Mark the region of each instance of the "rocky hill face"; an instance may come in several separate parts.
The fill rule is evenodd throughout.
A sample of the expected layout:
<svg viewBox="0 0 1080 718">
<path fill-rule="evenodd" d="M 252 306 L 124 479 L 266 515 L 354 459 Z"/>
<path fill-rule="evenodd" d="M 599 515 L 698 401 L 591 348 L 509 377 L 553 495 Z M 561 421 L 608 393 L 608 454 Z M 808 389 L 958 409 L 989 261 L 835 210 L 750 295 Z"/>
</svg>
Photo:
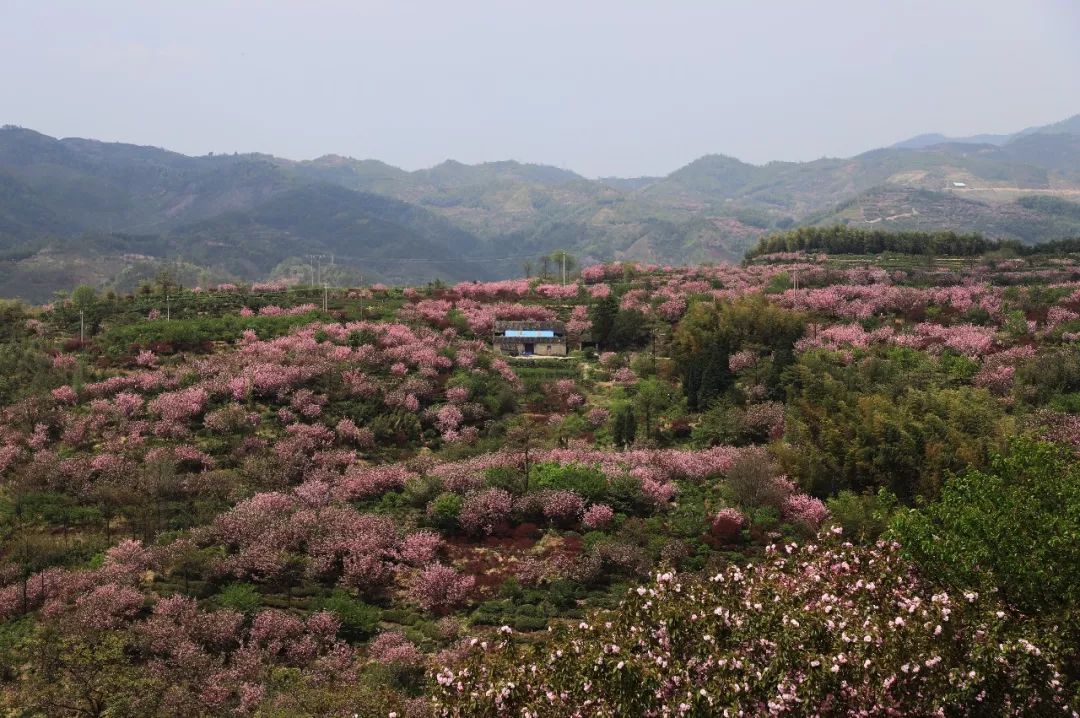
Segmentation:
<svg viewBox="0 0 1080 718">
<path fill-rule="evenodd" d="M 335 280 L 419 281 L 496 278 L 521 274 L 524 262 L 563 248 L 585 261 L 624 259 L 676 264 L 736 259 L 763 234 L 803 224 L 838 222 L 905 228 L 980 231 L 992 237 L 1037 242 L 1080 233 L 1072 202 L 1080 200 L 1080 116 L 1056 124 L 1005 135 L 958 138 L 930 134 L 851 158 L 751 165 L 724 155 L 707 155 L 664 177 L 590 180 L 565 169 L 507 161 L 468 165 L 452 161 L 412 173 L 380 162 L 331 155 L 304 162 L 258 154 L 191 157 L 157 148 L 73 138 L 56 139 L 19 127 L 0 128 L 0 293 L 43 301 L 56 289 L 84 282 L 99 285 L 133 282 L 166 268 L 195 282 L 297 275 L 314 255 L 334 256 Z"/>
</svg>

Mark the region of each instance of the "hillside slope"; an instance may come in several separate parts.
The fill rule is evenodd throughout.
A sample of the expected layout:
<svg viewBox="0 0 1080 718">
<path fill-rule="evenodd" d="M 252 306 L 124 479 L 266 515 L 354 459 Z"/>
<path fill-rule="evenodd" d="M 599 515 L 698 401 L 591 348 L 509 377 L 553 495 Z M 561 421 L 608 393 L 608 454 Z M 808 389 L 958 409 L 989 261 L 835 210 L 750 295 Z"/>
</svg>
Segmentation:
<svg viewBox="0 0 1080 718">
<path fill-rule="evenodd" d="M 1007 135 L 983 135 L 954 139 L 935 133 L 853 157 L 752 165 L 726 155 L 706 155 L 664 177 L 591 180 L 561 168 L 508 161 L 469 165 L 449 160 L 429 169 L 406 171 L 379 161 L 329 155 L 305 162 L 258 154 L 191 157 L 159 148 L 74 138 L 58 139 L 15 126 L 0 131 L 0 292 L 42 300 L 58 287 L 84 282 L 107 287 L 123 275 L 125 285 L 166 268 L 193 278 L 253 279 L 296 276 L 310 255 L 333 255 L 340 282 L 366 278 L 399 282 L 516 276 L 527 262 L 552 251 L 567 250 L 585 262 L 627 260 L 675 264 L 736 259 L 762 235 L 800 225 L 834 222 L 884 224 L 898 228 L 971 231 L 1034 243 L 1079 233 L 1076 221 L 1047 204 L 1024 204 L 1029 199 L 1080 201 L 1080 117 Z"/>
<path fill-rule="evenodd" d="M 1053 197 L 1028 197 L 1012 202 L 986 202 L 968 198 L 952 192 L 940 192 L 898 187 L 880 187 L 868 191 L 843 203 L 833 211 L 810 218 L 808 223 L 823 226 L 838 224 L 874 229 L 931 231 L 945 228 L 961 233 L 978 233 L 992 239 L 1010 239 L 1029 244 L 1080 236 L 1080 204 Z"/>
</svg>

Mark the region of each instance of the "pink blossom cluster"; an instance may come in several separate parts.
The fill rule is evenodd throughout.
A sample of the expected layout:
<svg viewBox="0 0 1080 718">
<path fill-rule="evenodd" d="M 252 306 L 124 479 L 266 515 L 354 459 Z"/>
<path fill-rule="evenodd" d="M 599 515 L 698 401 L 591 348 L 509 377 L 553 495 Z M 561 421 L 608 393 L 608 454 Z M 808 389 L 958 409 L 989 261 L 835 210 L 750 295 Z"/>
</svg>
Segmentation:
<svg viewBox="0 0 1080 718">
<path fill-rule="evenodd" d="M 543 514 L 545 518 L 555 523 L 566 524 L 573 524 L 581 517 L 585 510 L 585 502 L 577 493 L 567 490 L 553 490 L 541 492 L 540 499 Z"/>
<path fill-rule="evenodd" d="M 593 427 L 599 427 L 605 425 L 610 419 L 610 411 L 603 407 L 593 407 L 586 413 L 586 421 Z"/>
<path fill-rule="evenodd" d="M 710 528 L 710 534 L 721 540 L 729 542 L 735 539 L 743 527 L 746 523 L 746 518 L 740 511 L 734 508 L 729 507 L 720 510 L 712 517 Z"/>
<path fill-rule="evenodd" d="M 756 353 L 748 350 L 742 350 L 733 354 L 729 357 L 728 364 L 729 370 L 733 372 L 737 372 L 755 365 L 758 361 L 758 357 Z"/>
<path fill-rule="evenodd" d="M 924 322 L 916 325 L 914 335 L 925 342 L 938 343 L 968 356 L 977 357 L 988 353 L 994 346 L 996 342 L 996 333 L 993 329 L 969 324 L 959 324 L 946 327 L 941 325 Z"/>
<path fill-rule="evenodd" d="M 551 284 L 540 284 L 535 287 L 535 291 L 538 296 L 547 299 L 569 299 L 577 297 L 580 289 L 576 283 L 567 285 Z"/>
<path fill-rule="evenodd" d="M 1064 307 L 1058 306 L 1053 306 L 1048 311 L 1046 324 L 1047 328 L 1051 328 L 1061 324 L 1074 321 L 1080 318 L 1080 313 Z"/>
<path fill-rule="evenodd" d="M 77 366 L 78 362 L 77 358 L 69 354 L 57 354 L 52 359 L 52 365 L 55 370 L 62 372 L 67 372 L 72 370 Z"/>
<path fill-rule="evenodd" d="M 679 320 L 685 312 L 687 308 L 687 303 L 685 299 L 681 297 L 674 297 L 660 303 L 656 310 L 658 315 L 662 318 L 670 322 L 675 322 Z"/>
<path fill-rule="evenodd" d="M 868 332 L 858 323 L 823 326 L 815 324 L 809 325 L 805 336 L 796 343 L 796 350 L 803 351 L 815 348 L 839 349 L 844 347 L 865 348 L 874 343 L 886 342 L 894 336 L 895 332 L 891 327 L 883 327 L 872 332 Z"/>
<path fill-rule="evenodd" d="M 619 262 L 614 262 L 606 264 L 591 265 L 583 268 L 581 272 L 582 279 L 587 283 L 593 283 L 609 279 L 620 279 L 626 277 L 635 277 L 658 270 L 657 265 L 647 265 L 639 263 Z"/>
<path fill-rule="evenodd" d="M 651 314 L 650 293 L 644 289 L 633 289 L 624 293 L 620 299 L 619 308 L 624 311 L 637 311 L 646 314 Z"/>
<path fill-rule="evenodd" d="M 369 645 L 367 649 L 369 658 L 382 664 L 399 664 L 409 666 L 420 665 L 423 661 L 423 656 L 415 645 L 399 632 L 388 631 L 379 634 Z"/>
<path fill-rule="evenodd" d="M 52 390 L 51 393 L 52 397 L 59 403 L 64 404 L 74 404 L 77 402 L 78 398 L 77 394 L 73 388 L 67 385 L 65 385 Z"/>
<path fill-rule="evenodd" d="M 310 485 L 294 494 L 266 493 L 256 494 L 215 519 L 208 537 L 220 543 L 227 552 L 216 568 L 224 573 L 261 580 L 272 580 L 285 570 L 291 556 L 302 556 L 307 573 L 314 578 L 338 576 L 340 584 L 371 592 L 387 585 L 399 571 L 424 560 L 434 560 L 439 548 L 429 531 L 418 537 L 402 536 L 393 519 L 383 515 L 360 513 L 350 507 L 326 502 L 328 494 Z"/>
<path fill-rule="evenodd" d="M 605 504 L 593 504 L 586 509 L 582 516 L 581 522 L 583 526 L 589 529 L 601 529 L 607 526 L 614 519 L 614 512 L 611 507 Z"/>
<path fill-rule="evenodd" d="M 269 305 L 261 307 L 257 313 L 261 316 L 298 316 L 310 313 L 316 311 L 316 304 L 308 303 L 285 308 L 274 305 Z"/>
<path fill-rule="evenodd" d="M 257 282 L 252 284 L 251 289 L 252 293 L 272 293 L 283 292 L 287 290 L 289 285 L 284 281 Z"/>
<path fill-rule="evenodd" d="M 458 521 L 463 530 L 473 535 L 489 535 L 495 532 L 501 524 L 506 523 L 510 518 L 513 507 L 513 498 L 506 490 L 494 488 L 468 494 L 465 498 L 458 517 Z"/>
<path fill-rule="evenodd" d="M 474 576 L 461 574 L 451 567 L 438 563 L 434 563 L 423 569 L 412 581 L 407 592 L 409 599 L 425 610 L 440 613 L 448 611 L 464 603 L 472 592 L 475 581 Z"/>
<path fill-rule="evenodd" d="M 612 291 L 610 285 L 606 284 L 595 284 L 588 286 L 587 291 L 590 298 L 595 299 L 604 299 L 610 296 Z"/>
<path fill-rule="evenodd" d="M 822 501 L 814 497 L 799 493 L 793 493 L 786 501 L 783 508 L 783 513 L 788 520 L 802 527 L 810 533 L 815 533 L 829 516 L 828 510 Z"/>
<path fill-rule="evenodd" d="M 185 422 L 202 413 L 209 397 L 208 391 L 200 387 L 192 387 L 190 388 L 161 394 L 149 404 L 150 410 L 159 415 L 164 422 Z"/>
<path fill-rule="evenodd" d="M 366 467 L 355 465 L 350 466 L 336 484 L 335 493 L 341 500 L 352 500 L 377 497 L 389 491 L 402 489 L 409 480 L 418 476 L 401 465 L 391 464 L 382 466 Z"/>
<path fill-rule="evenodd" d="M 566 324 L 566 332 L 571 341 L 580 341 L 592 330 L 592 323 L 589 317 L 587 305 L 577 305 L 573 307 L 569 320 Z"/>
<path fill-rule="evenodd" d="M 986 364 L 976 375 L 973 379 L 973 385 L 985 388 L 991 392 L 1000 395 L 1004 395 L 1011 389 L 1016 368 L 1007 364 Z"/>
<path fill-rule="evenodd" d="M 463 282 L 454 286 L 454 290 L 460 297 L 484 301 L 490 301 L 498 299 L 509 299 L 522 298 L 529 294 L 530 288 L 528 280 L 519 279 L 517 280 L 507 280 L 492 282 Z"/>
</svg>

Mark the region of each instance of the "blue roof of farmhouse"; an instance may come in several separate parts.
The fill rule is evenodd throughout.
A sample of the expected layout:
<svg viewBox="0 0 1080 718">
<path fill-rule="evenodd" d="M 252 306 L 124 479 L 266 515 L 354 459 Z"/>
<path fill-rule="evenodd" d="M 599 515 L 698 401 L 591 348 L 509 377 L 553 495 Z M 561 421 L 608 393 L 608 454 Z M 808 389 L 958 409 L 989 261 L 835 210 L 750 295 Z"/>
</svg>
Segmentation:
<svg viewBox="0 0 1080 718">
<path fill-rule="evenodd" d="M 505 331 L 504 336 L 508 337 L 523 338 L 554 338 L 556 333 L 552 330 L 515 330 L 509 329 Z"/>
</svg>

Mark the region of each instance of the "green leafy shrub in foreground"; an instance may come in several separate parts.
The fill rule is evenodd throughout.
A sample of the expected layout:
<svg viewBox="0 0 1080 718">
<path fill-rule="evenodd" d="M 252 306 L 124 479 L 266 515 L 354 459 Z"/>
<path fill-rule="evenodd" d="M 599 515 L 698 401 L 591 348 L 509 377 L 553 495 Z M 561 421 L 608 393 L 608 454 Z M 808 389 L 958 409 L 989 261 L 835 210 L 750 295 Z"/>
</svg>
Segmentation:
<svg viewBox="0 0 1080 718">
<path fill-rule="evenodd" d="M 1061 635 L 1069 647 L 1074 671 L 1080 668 L 1080 556 L 1080 470 L 1066 448 L 1017 438 L 1005 453 L 993 457 L 986 471 L 971 470 L 947 481 L 938 500 L 897 515 L 893 534 L 903 543 L 905 553 L 929 576 L 951 590 L 968 585 L 984 592 L 994 591 L 1011 607 L 1046 626 L 1048 631 Z"/>
</svg>

